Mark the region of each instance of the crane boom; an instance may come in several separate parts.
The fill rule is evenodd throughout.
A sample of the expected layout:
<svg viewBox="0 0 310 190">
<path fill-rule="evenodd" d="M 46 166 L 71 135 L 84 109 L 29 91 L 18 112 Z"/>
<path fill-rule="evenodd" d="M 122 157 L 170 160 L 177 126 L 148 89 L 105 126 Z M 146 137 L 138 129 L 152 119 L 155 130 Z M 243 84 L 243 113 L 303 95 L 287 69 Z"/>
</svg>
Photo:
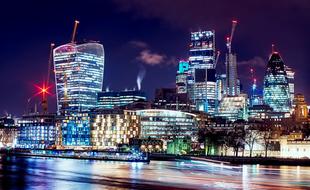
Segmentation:
<svg viewBox="0 0 310 190">
<path fill-rule="evenodd" d="M 227 46 L 229 54 L 231 53 L 232 42 L 235 30 L 237 23 L 236 19 L 235 21 L 234 19 L 232 22 L 232 27 L 230 37 L 227 38 Z"/>
<path fill-rule="evenodd" d="M 217 55 L 215 61 L 214 68 L 216 68 L 219 58 L 220 54 L 220 51 L 217 51 Z"/>
<path fill-rule="evenodd" d="M 79 22 L 80 21 L 76 20 L 75 21 L 74 27 L 72 35 L 71 43 L 75 43 L 75 40 L 77 29 Z"/>
</svg>

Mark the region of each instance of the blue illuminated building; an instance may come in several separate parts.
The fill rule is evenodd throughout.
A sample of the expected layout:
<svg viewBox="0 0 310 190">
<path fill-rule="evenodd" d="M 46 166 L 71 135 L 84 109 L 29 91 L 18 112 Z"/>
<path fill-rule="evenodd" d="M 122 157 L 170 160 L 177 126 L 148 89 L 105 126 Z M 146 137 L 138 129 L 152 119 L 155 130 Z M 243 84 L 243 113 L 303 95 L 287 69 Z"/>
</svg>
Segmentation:
<svg viewBox="0 0 310 190">
<path fill-rule="evenodd" d="M 61 139 L 63 147 L 64 146 L 89 146 L 91 141 L 90 140 L 90 119 L 89 112 L 71 112 L 66 114 L 64 118 L 61 122 L 61 129 L 62 135 Z"/>
<path fill-rule="evenodd" d="M 58 112 L 69 111 L 84 111 L 96 107 L 97 101 L 97 93 L 102 91 L 104 67 L 104 50 L 102 45 L 98 43 L 92 42 L 90 43 L 79 44 L 71 43 L 60 46 L 54 49 L 53 55 L 57 97 L 57 108 Z"/>
<path fill-rule="evenodd" d="M 25 115 L 18 121 L 19 127 L 19 131 L 17 143 L 17 147 L 22 148 L 41 149 L 50 148 L 56 145 L 56 141 L 57 137 L 55 123 L 56 119 L 56 115 L 52 114 L 28 114 L 30 115 Z"/>
<path fill-rule="evenodd" d="M 264 88 L 263 97 L 264 103 L 268 105 L 272 108 L 274 112 L 290 112 L 291 107 L 290 96 L 289 85 L 287 75 L 285 69 L 284 63 L 279 53 L 277 52 L 273 52 L 268 62 L 267 69 L 264 80 Z"/>
</svg>

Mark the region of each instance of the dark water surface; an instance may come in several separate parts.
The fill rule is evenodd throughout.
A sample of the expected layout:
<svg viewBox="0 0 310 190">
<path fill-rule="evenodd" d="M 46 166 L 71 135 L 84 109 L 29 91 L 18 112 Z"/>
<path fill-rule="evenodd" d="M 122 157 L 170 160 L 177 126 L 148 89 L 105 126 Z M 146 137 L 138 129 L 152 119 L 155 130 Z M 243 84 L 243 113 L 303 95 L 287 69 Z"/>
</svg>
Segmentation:
<svg viewBox="0 0 310 190">
<path fill-rule="evenodd" d="M 279 190 L 286 189 L 310 189 L 310 167 L 288 166 L 269 166 L 255 165 L 231 166 L 201 162 L 188 161 L 184 162 L 153 161 L 149 164 L 141 163 L 112 162 L 108 161 L 95 161 L 53 158 L 38 158 L 2 157 L 0 160 L 0 189 L 6 190 L 15 189 L 37 189 L 42 190 L 55 189 L 66 190 L 129 189 L 275 189 Z"/>
</svg>

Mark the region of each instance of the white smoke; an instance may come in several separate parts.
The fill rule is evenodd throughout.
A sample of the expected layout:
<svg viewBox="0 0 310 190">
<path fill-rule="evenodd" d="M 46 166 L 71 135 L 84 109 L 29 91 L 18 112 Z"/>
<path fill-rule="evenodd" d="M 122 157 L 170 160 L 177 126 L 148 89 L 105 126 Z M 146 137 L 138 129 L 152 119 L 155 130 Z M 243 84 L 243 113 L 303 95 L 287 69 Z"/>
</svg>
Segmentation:
<svg viewBox="0 0 310 190">
<path fill-rule="evenodd" d="M 137 83 L 138 90 L 141 90 L 141 85 L 146 72 L 144 68 L 140 69 L 140 70 L 138 74 L 137 79 L 136 81 Z"/>
</svg>

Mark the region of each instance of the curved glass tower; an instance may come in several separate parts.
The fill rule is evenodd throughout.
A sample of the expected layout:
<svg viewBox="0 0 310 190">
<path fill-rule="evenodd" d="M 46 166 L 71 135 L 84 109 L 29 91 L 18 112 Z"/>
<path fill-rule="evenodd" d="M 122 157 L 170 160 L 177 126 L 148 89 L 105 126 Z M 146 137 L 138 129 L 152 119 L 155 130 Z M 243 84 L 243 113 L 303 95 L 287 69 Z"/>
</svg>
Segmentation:
<svg viewBox="0 0 310 190">
<path fill-rule="evenodd" d="M 67 111 L 83 111 L 95 107 L 97 103 L 97 93 L 102 91 L 104 67 L 104 50 L 103 45 L 94 42 L 81 44 L 69 43 L 55 48 L 53 54 L 56 87 L 57 101 L 57 108 L 58 112 Z"/>
<path fill-rule="evenodd" d="M 264 80 L 264 90 L 263 95 L 264 103 L 268 105 L 272 108 L 274 112 L 289 112 L 291 103 L 290 102 L 290 97 L 288 80 L 287 75 L 285 69 L 284 63 L 281 57 L 278 52 L 273 52 L 269 60 L 267 65 L 267 69 Z"/>
</svg>

